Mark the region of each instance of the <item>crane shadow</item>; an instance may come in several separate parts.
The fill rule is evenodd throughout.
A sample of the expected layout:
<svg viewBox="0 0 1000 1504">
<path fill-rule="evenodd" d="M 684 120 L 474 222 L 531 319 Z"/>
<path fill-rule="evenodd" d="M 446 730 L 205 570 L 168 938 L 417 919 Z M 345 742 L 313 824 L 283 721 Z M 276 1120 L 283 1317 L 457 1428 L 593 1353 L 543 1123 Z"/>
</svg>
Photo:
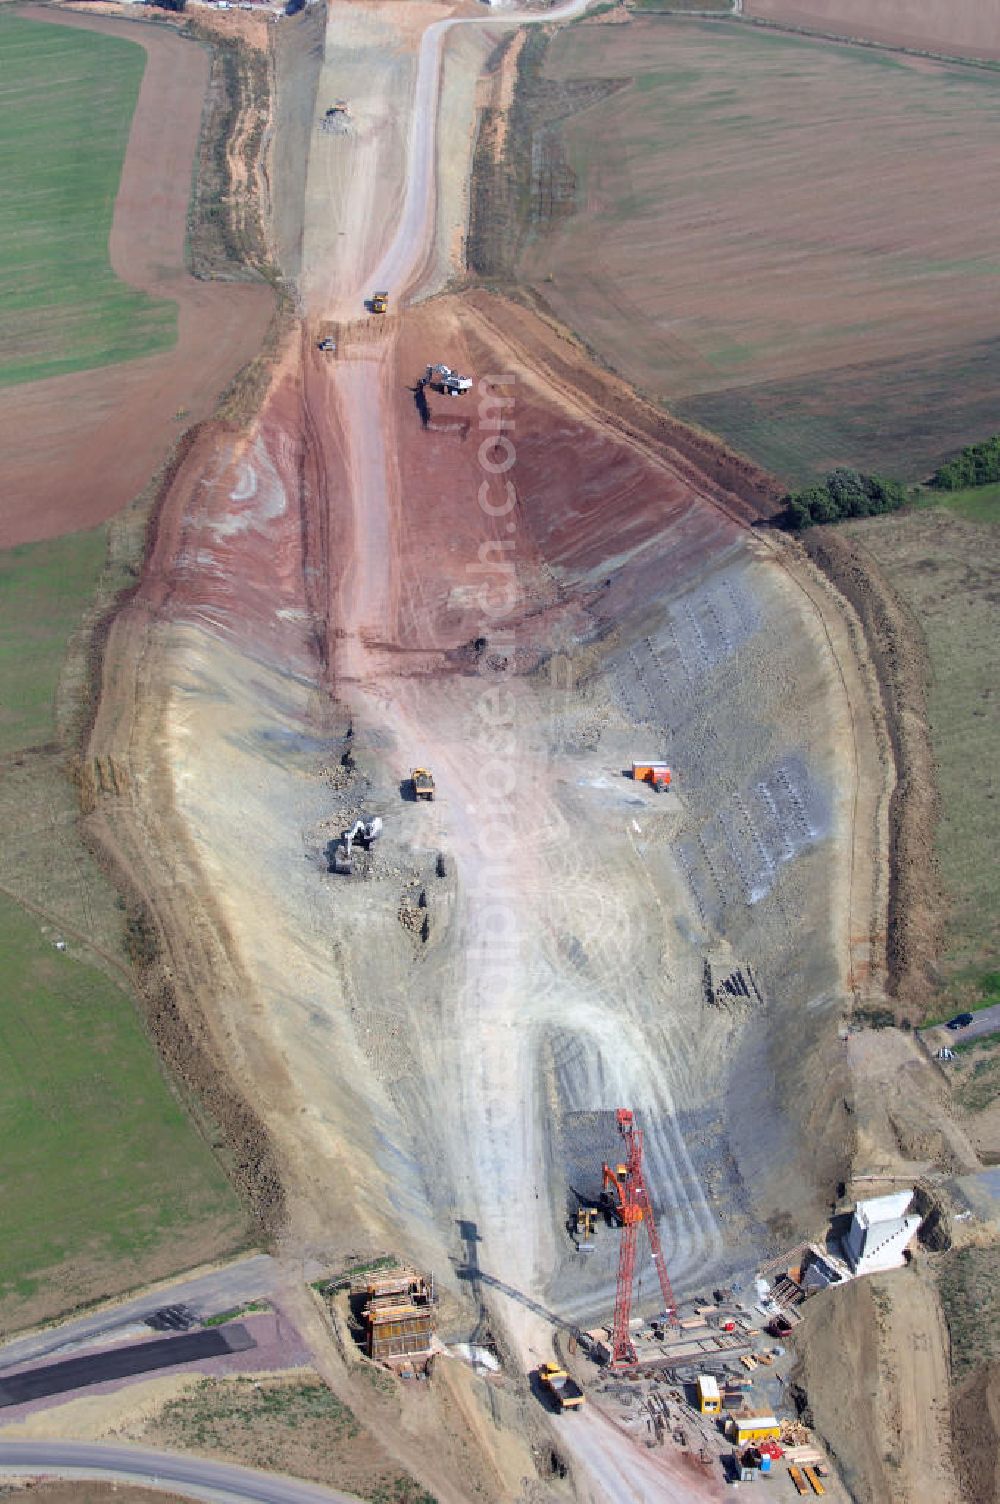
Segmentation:
<svg viewBox="0 0 1000 1504">
<path fill-rule="evenodd" d="M 481 1312 L 480 1328 L 486 1320 L 486 1313 L 482 1295 L 483 1287 L 498 1291 L 530 1310 L 555 1328 L 567 1328 L 567 1321 L 524 1292 L 483 1270 L 479 1262 L 478 1245 L 481 1241 L 475 1222 L 460 1218 L 458 1225 L 462 1239 L 466 1246 L 465 1262 L 457 1262 L 454 1267 L 459 1280 L 469 1283 L 477 1295 Z M 578 1327 L 570 1325 L 568 1330 L 579 1339 L 584 1335 Z"/>
<path fill-rule="evenodd" d="M 423 428 L 427 429 L 429 425 L 431 416 L 423 379 L 420 379 L 414 388 L 409 389 L 413 392 L 415 405 Z"/>
</svg>

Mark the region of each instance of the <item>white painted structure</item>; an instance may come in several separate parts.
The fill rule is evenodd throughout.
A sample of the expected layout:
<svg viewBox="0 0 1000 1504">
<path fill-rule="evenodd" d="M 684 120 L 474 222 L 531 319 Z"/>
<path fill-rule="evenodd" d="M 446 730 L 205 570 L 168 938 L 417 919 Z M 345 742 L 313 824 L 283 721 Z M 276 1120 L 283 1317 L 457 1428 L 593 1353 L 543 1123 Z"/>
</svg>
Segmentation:
<svg viewBox="0 0 1000 1504">
<path fill-rule="evenodd" d="M 905 1251 L 920 1226 L 921 1216 L 907 1213 L 914 1195 L 912 1188 L 898 1192 L 857 1203 L 850 1227 L 844 1239 L 844 1251 L 854 1276 L 899 1268 L 903 1263 Z"/>
</svg>

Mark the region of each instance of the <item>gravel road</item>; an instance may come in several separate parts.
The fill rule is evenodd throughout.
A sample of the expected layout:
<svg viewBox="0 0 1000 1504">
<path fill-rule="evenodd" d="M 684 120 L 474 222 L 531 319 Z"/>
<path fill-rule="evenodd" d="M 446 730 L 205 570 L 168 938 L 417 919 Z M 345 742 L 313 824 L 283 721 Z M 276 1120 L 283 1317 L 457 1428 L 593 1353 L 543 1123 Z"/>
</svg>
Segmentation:
<svg viewBox="0 0 1000 1504">
<path fill-rule="evenodd" d="M 937 1044 L 951 1047 L 1000 1031 L 1000 1003 L 983 1009 L 974 1013 L 972 1023 L 962 1028 L 951 1030 L 945 1025 L 941 1025 L 928 1032 Z"/>
<path fill-rule="evenodd" d="M 250 1501 L 254 1504 L 358 1504 L 357 1497 L 277 1474 L 267 1474 L 235 1465 L 132 1447 L 96 1443 L 34 1442 L 0 1442 L 0 1476 L 52 1476 L 71 1479 L 98 1478 L 141 1482 L 147 1485 L 166 1488 L 212 1504 L 236 1504 L 240 1501 Z"/>
<path fill-rule="evenodd" d="M 405 197 L 394 238 L 374 271 L 364 270 L 364 279 L 353 296 L 355 305 L 366 288 L 382 287 L 393 289 L 394 298 L 420 273 L 431 251 L 436 185 L 438 117 L 442 47 L 449 28 L 460 25 L 507 25 L 548 24 L 582 15 L 592 0 L 571 0 L 567 3 L 538 14 L 514 11 L 494 16 L 451 18 L 431 24 L 421 38 L 416 85 L 408 140 Z"/>
</svg>

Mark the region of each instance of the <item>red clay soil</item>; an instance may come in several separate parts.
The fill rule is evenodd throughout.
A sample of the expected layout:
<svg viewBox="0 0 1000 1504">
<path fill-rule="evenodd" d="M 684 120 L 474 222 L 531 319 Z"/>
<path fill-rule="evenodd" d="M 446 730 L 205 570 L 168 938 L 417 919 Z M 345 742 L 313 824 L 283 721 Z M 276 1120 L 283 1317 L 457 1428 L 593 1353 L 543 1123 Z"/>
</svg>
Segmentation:
<svg viewBox="0 0 1000 1504">
<path fill-rule="evenodd" d="M 396 496 L 398 547 L 393 586 L 395 622 L 386 650 L 404 655 L 397 672 L 439 671 L 483 629 L 482 589 L 496 593 L 497 562 L 514 561 L 518 582 L 517 617 L 563 611 L 613 616 L 624 590 L 640 594 L 646 570 L 659 582 L 685 573 L 693 557 L 736 540 L 773 502 L 766 494 L 761 508 L 702 473 L 659 435 L 640 431 L 646 409 L 613 380 L 594 374 L 585 396 L 569 386 L 574 347 L 566 346 L 566 368 L 556 375 L 542 364 L 538 319 L 524 313 L 522 335 L 537 331 L 531 350 L 499 331 L 507 305 L 496 299 L 485 304 L 497 325 L 466 299 L 439 299 L 409 312 L 389 361 L 372 363 L 373 379 L 389 383 L 384 451 L 396 459 L 402 487 Z M 276 377 L 253 441 L 239 439 L 216 423 L 204 425 L 163 493 L 137 603 L 155 615 L 211 621 L 224 635 L 272 661 L 304 670 L 329 667 L 336 644 L 338 560 L 349 555 L 348 452 L 329 386 L 339 363 L 373 356 L 343 331 L 333 364 L 304 336 L 299 367 L 293 351 Z M 427 390 L 422 415 L 416 389 L 429 359 L 475 375 L 478 389 L 457 400 Z M 498 434 L 490 397 L 513 392 L 513 406 L 501 414 L 513 426 Z M 564 604 L 564 587 L 583 583 L 583 600 Z M 528 650 L 532 634 L 520 630 L 518 642 Z M 604 579 L 622 565 L 611 592 Z"/>
<path fill-rule="evenodd" d="M 516 564 L 518 617 L 567 610 L 579 626 L 580 599 L 564 606 L 564 585 L 590 584 L 585 603 L 604 615 L 605 577 L 626 561 L 612 593 L 641 588 L 637 571 L 683 575 L 693 555 L 736 539 L 755 514 L 753 507 L 694 471 L 681 454 L 616 426 L 610 403 L 594 407 L 527 369 L 527 356 L 462 299 L 443 299 L 410 311 L 391 360 L 378 368 L 391 387 L 384 450 L 398 459 L 398 559 L 394 580 L 395 624 L 386 650 L 402 655 L 397 672 L 440 671 L 483 630 L 482 590 L 497 594 L 497 561 Z M 349 554 L 348 459 L 336 405 L 330 402 L 330 361 L 304 339 L 300 369 L 291 358 L 275 381 L 253 441 L 239 440 L 217 424 L 204 424 L 165 491 L 136 603 L 157 615 L 211 621 L 222 634 L 270 660 L 305 671 L 328 667 L 336 643 L 337 560 Z M 422 417 L 415 388 L 429 360 L 443 360 L 477 377 L 477 391 L 457 400 L 429 391 Z M 499 435 L 492 425 L 498 409 L 485 407 L 480 380 L 496 395 L 513 393 L 513 406 L 501 415 L 512 426 Z M 341 338 L 343 362 L 372 355 Z M 519 644 L 530 651 L 531 633 L 520 630 Z M 480 504 L 499 509 L 492 518 Z"/>
<path fill-rule="evenodd" d="M 303 625 L 306 606 L 321 619 L 326 614 L 322 586 L 307 603 L 303 580 L 315 577 L 310 565 L 313 542 L 312 487 L 303 481 L 303 416 L 301 385 L 290 375 L 275 382 L 253 440 L 239 439 L 219 423 L 204 424 L 186 453 L 154 516 L 151 547 L 135 601 L 159 617 L 210 621 L 222 635 L 275 661 L 308 672 L 313 665 L 311 637 Z"/>
<path fill-rule="evenodd" d="M 546 362 L 546 330 L 538 319 L 500 300 L 443 298 L 408 315 L 398 346 L 394 401 L 395 433 L 406 488 L 399 533 L 408 582 L 420 582 L 420 590 L 403 591 L 396 641 L 414 647 L 456 648 L 474 639 L 483 625 L 481 547 L 491 536 L 489 562 L 514 559 L 519 580 L 519 614 L 560 609 L 566 585 L 589 584 L 588 610 L 605 616 L 605 580 L 627 562 L 613 589 L 643 591 L 636 572 L 654 568 L 660 589 L 671 576 L 683 576 L 692 559 L 733 540 L 757 511 L 693 468 L 662 436 L 640 432 L 644 408 L 613 380 L 591 373 L 591 390 L 579 390 L 586 366 L 573 345 L 558 340 L 562 369 Z M 427 392 L 426 427 L 412 389 L 430 358 L 475 376 L 477 389 L 458 399 Z M 480 497 L 499 512 L 491 522 Z M 506 398 L 509 406 L 497 409 L 492 400 Z M 508 427 L 496 433 L 497 417 Z"/>
<path fill-rule="evenodd" d="M 581 609 L 579 588 L 573 606 L 563 605 L 564 586 L 591 586 L 584 599 L 589 614 L 612 618 L 622 605 L 622 591 L 640 598 L 652 582 L 684 577 L 694 558 L 723 548 L 775 505 L 768 477 L 755 474 L 757 500 L 747 466 L 741 496 L 712 474 L 742 462 L 635 398 L 622 383 L 597 371 L 578 348 L 552 332 L 536 316 L 495 297 L 478 295 L 439 300 L 410 311 L 397 344 L 393 399 L 394 437 L 405 493 L 400 500 L 400 546 L 405 563 L 396 636 L 403 647 L 452 650 L 470 642 L 483 627 L 481 547 L 489 543 L 488 564 L 512 558 L 517 568 L 520 596 L 516 614 Z M 423 416 L 414 389 L 428 362 L 444 361 L 477 381 L 472 394 L 455 399 L 426 390 Z M 498 511 L 491 521 L 479 498 Z M 492 404 L 500 398 L 512 399 L 504 409 Z M 521 647 L 531 640 L 519 629 Z M 508 426 L 498 434 L 497 416 Z M 605 578 L 618 574 L 606 591 Z"/>
<path fill-rule="evenodd" d="M 496 298 L 479 307 L 454 297 L 411 309 L 382 375 L 387 385 L 383 441 L 403 485 L 391 502 L 397 510 L 398 554 L 394 569 L 395 623 L 385 649 L 397 655 L 396 672 L 441 671 L 483 631 L 483 589 L 496 596 L 497 562 L 513 561 L 517 574 L 517 618 L 555 611 L 613 618 L 622 594 L 662 586 L 667 575 L 683 575 L 693 557 L 731 542 L 772 504 L 768 494 L 760 508 L 701 473 L 655 429 L 664 419 L 598 373 L 584 395 L 570 389 L 575 347 L 566 345 L 558 375 L 543 363 L 544 339 L 536 317 L 523 313 L 522 345 L 501 330 L 508 306 Z M 293 352 L 272 386 L 254 441 L 243 441 L 216 423 L 203 426 L 164 492 L 136 605 L 161 617 L 194 618 L 272 662 L 325 673 L 334 656 L 339 593 L 348 587 L 336 575 L 350 523 L 343 441 L 329 390 L 330 362 L 304 337 L 299 368 Z M 477 391 L 457 400 L 428 391 L 422 416 L 416 385 L 430 358 L 475 374 Z M 479 387 L 483 380 L 494 394 L 513 393 L 513 408 L 502 412 L 508 431 L 497 433 Z M 337 364 L 373 356 L 343 330 Z M 564 587 L 581 584 L 586 592 L 567 602 Z M 531 633 L 521 630 L 520 649 L 531 652 Z"/>
<path fill-rule="evenodd" d="M 941 55 L 993 59 L 1000 59 L 1000 10 L 988 0 L 879 0 L 876 5 L 870 0 L 744 0 L 744 14 L 843 37 L 859 38 Z"/>
<path fill-rule="evenodd" d="M 191 178 L 209 69 L 208 54 L 200 47 L 158 27 L 28 8 L 18 12 L 30 18 L 122 36 L 143 46 L 147 60 L 117 198 L 109 250 L 114 272 L 130 285 L 179 304 L 178 341 L 173 351 L 119 365 L 5 389 L 0 396 L 0 421 L 6 437 L 0 459 L 0 546 L 5 547 L 93 526 L 109 518 L 140 493 L 164 459 L 184 424 L 207 416 L 231 377 L 259 351 L 273 308 L 273 294 L 264 286 L 198 282 L 185 269 L 184 249 Z"/>
</svg>

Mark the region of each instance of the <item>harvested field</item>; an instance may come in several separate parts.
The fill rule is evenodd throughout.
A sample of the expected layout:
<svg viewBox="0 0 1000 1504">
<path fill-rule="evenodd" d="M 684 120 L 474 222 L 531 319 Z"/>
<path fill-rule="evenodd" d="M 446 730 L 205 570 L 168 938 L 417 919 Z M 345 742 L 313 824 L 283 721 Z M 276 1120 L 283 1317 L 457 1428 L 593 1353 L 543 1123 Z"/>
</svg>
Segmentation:
<svg viewBox="0 0 1000 1504">
<path fill-rule="evenodd" d="M 518 270 L 552 309 L 614 368 L 685 417 L 712 429 L 790 482 L 842 463 L 865 463 L 914 479 L 979 430 L 1000 397 L 1000 318 L 993 320 L 994 230 L 983 205 L 993 201 L 994 137 L 1000 121 L 1000 83 L 990 72 L 720 23 L 633 17 L 625 26 L 575 26 L 554 37 L 541 73 L 554 98 L 615 81 L 628 85 L 554 124 L 537 115 L 523 152 L 560 152 L 574 186 L 572 213 L 546 214 L 529 194 L 531 234 Z"/>
<path fill-rule="evenodd" d="M 209 413 L 232 375 L 260 349 L 274 300 L 267 287 L 198 283 L 185 268 L 185 238 L 191 179 L 209 70 L 208 53 L 165 28 L 59 12 L 59 25 L 138 42 L 148 53 L 115 206 L 109 248 L 112 270 L 121 281 L 152 298 L 171 299 L 178 307 L 177 347 L 169 353 L 143 356 L 99 371 L 64 375 L 5 389 L 0 397 L 0 418 L 7 436 L 0 462 L 0 487 L 7 499 L 0 528 L 2 546 L 89 528 L 111 516 L 143 489 L 186 423 Z M 21 14 L 51 24 L 54 12 L 26 10 Z M 75 149 L 72 138 L 66 137 L 67 153 Z"/>
<path fill-rule="evenodd" d="M 839 36 L 868 39 L 890 46 L 972 58 L 1000 59 L 1000 18 L 993 7 L 978 0 L 878 0 L 874 5 L 871 0 L 743 0 L 744 15 Z"/>
<path fill-rule="evenodd" d="M 0 322 L 0 386 L 108 365 L 171 347 L 176 339 L 176 305 L 151 299 L 121 282 L 112 270 L 107 250 L 113 208 L 145 60 L 142 48 L 121 38 L 48 26 L 8 14 L 0 15 L 0 41 L 5 67 L 4 111 L 0 128 L 1 191 L 0 198 L 0 276 L 4 310 Z M 81 157 L 75 144 L 85 140 L 90 144 Z"/>
</svg>

